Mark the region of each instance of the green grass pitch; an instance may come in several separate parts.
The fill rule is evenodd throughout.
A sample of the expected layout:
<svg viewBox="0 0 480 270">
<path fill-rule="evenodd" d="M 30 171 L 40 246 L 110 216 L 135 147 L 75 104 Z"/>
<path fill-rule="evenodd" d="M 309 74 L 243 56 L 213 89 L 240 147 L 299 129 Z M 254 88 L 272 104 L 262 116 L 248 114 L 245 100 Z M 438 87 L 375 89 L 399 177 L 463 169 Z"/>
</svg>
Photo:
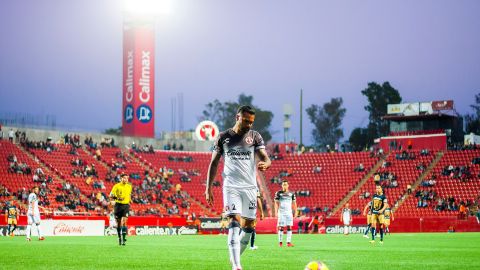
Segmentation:
<svg viewBox="0 0 480 270">
<path fill-rule="evenodd" d="M 397 234 L 387 235 L 383 246 L 377 243 L 373 245 L 359 235 L 293 235 L 293 241 L 296 246 L 291 248 L 277 246 L 277 235 L 257 235 L 256 243 L 260 248 L 254 251 L 247 249 L 242 256 L 243 269 L 302 269 L 310 260 L 320 260 L 326 263 L 331 270 L 350 269 L 419 269 L 423 270 L 434 269 L 480 269 L 480 233 L 438 233 L 436 234 Z M 194 270 L 231 269 L 228 260 L 228 253 L 226 243 L 226 236 L 210 235 L 196 236 L 129 236 L 126 246 L 118 246 L 117 237 L 49 237 L 44 242 L 32 237 L 32 242 L 26 242 L 25 238 L 20 236 L 12 238 L 0 237 L 0 269 L 113 269 L 118 270 L 141 269 L 190 269 Z"/>
</svg>

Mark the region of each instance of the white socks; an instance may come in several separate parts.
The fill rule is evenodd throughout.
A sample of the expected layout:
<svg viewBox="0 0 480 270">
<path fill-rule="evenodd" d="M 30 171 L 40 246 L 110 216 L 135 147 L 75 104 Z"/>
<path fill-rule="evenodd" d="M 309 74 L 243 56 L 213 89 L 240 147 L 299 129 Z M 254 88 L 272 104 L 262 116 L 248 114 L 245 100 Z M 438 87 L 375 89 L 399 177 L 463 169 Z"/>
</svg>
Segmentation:
<svg viewBox="0 0 480 270">
<path fill-rule="evenodd" d="M 251 236 L 253 232 L 253 229 L 251 228 L 243 228 L 241 233 L 240 234 L 240 254 L 242 254 L 246 248 L 250 240 Z"/>
<path fill-rule="evenodd" d="M 240 225 L 237 221 L 232 221 L 229 228 L 228 233 L 227 243 L 229 248 L 230 260 L 233 266 L 236 267 L 241 267 L 240 260 Z"/>
<path fill-rule="evenodd" d="M 43 236 L 41 230 L 40 224 L 37 224 L 36 226 L 38 234 L 38 237 L 41 238 Z"/>
<path fill-rule="evenodd" d="M 291 230 L 287 230 L 287 243 L 291 243 L 292 235 L 292 231 Z"/>
<path fill-rule="evenodd" d="M 26 231 L 26 235 L 27 239 L 31 238 L 31 225 L 27 225 Z"/>
<path fill-rule="evenodd" d="M 26 231 L 26 235 L 27 239 L 31 238 L 31 236 L 32 228 L 33 224 L 31 225 L 27 225 Z M 40 225 L 35 224 L 36 226 L 37 231 L 38 235 L 39 238 L 43 237 Z"/>
<path fill-rule="evenodd" d="M 282 243 L 283 241 L 283 230 L 279 230 L 278 233 L 278 239 L 279 243 Z"/>
</svg>

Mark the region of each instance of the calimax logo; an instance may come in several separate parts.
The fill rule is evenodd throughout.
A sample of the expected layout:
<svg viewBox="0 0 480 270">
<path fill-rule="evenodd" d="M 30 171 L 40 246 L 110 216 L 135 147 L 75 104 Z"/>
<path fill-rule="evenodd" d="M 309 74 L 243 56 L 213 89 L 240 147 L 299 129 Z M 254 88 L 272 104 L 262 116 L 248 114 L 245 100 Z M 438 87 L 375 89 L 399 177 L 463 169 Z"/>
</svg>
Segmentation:
<svg viewBox="0 0 480 270">
<path fill-rule="evenodd" d="M 250 156 L 252 152 L 247 150 L 230 149 L 229 149 L 227 153 L 228 156 Z"/>
</svg>

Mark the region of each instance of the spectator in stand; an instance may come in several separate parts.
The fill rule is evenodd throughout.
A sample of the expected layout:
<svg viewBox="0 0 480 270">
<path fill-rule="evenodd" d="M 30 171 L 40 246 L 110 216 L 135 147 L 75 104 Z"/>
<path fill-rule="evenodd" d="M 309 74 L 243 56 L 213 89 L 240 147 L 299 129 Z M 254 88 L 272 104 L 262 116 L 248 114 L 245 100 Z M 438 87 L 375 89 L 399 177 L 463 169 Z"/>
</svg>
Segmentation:
<svg viewBox="0 0 480 270">
<path fill-rule="evenodd" d="M 72 145 L 71 146 L 69 152 L 69 154 L 78 156 L 78 153 L 76 148 Z"/>
<path fill-rule="evenodd" d="M 315 166 L 313 170 L 314 173 L 321 173 L 322 169 L 322 167 L 320 166 Z"/>
<path fill-rule="evenodd" d="M 354 168 L 354 172 L 363 172 L 365 169 L 363 163 L 360 163 L 359 166 L 358 166 Z"/>
<path fill-rule="evenodd" d="M 359 198 L 362 199 L 368 199 L 369 198 L 371 194 L 367 191 L 366 191 L 360 195 Z"/>
<path fill-rule="evenodd" d="M 460 203 L 458 218 L 461 219 L 467 219 L 468 215 L 467 208 L 464 202 L 462 200 Z"/>
<path fill-rule="evenodd" d="M 424 162 L 419 162 L 421 163 L 417 164 L 416 169 L 423 172 L 426 168 L 426 166 Z"/>
<path fill-rule="evenodd" d="M 429 150 L 427 149 L 423 149 L 420 151 L 420 155 L 424 156 L 428 156 L 429 154 Z"/>
<path fill-rule="evenodd" d="M 10 129 L 8 133 L 8 137 L 10 142 L 13 143 L 13 139 L 15 134 L 13 130 L 14 129 Z"/>
<path fill-rule="evenodd" d="M 375 173 L 374 176 L 374 180 L 373 178 L 375 185 L 379 185 L 380 183 L 380 175 L 379 173 Z"/>
<path fill-rule="evenodd" d="M 98 147 L 95 152 L 95 157 L 99 162 L 101 159 L 102 154 L 100 148 L 101 147 Z"/>
</svg>

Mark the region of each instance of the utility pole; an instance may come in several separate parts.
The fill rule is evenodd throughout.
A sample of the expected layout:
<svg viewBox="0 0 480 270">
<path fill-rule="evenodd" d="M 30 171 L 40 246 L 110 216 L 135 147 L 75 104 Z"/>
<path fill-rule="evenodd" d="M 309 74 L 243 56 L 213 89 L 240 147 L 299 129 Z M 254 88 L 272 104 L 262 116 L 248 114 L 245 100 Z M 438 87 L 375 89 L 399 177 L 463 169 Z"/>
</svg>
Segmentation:
<svg viewBox="0 0 480 270">
<path fill-rule="evenodd" d="M 300 134 L 299 145 L 303 145 L 303 89 L 301 89 L 300 92 L 300 125 Z"/>
</svg>

